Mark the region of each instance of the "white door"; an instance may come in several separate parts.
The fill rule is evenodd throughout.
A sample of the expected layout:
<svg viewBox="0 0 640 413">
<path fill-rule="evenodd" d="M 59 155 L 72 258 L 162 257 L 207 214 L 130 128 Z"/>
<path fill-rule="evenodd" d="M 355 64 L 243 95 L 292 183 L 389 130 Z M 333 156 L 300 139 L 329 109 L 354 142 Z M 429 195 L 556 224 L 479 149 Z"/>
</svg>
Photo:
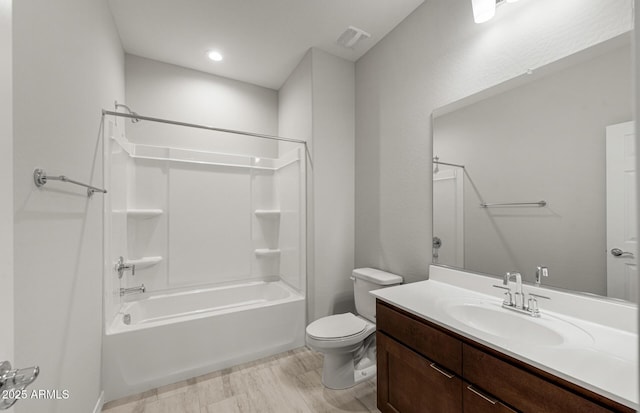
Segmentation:
<svg viewBox="0 0 640 413">
<path fill-rule="evenodd" d="M 0 198 L 0 364 L 4 361 L 13 362 L 14 325 L 13 327 L 13 198 L 13 166 L 12 159 L 13 155 L 12 104 L 12 54 L 11 15 L 12 5 L 11 0 L 0 0 L 0 190 L 2 194 Z M 0 407 L 3 402 L 1 393 L 0 395 Z"/>
<path fill-rule="evenodd" d="M 637 239 L 637 211 L 636 184 L 636 164 L 634 122 L 627 122 L 620 124 L 608 126 L 606 132 L 606 180 L 607 234 L 607 296 L 638 302 Z"/>
<path fill-rule="evenodd" d="M 463 203 L 464 185 L 464 170 L 460 168 L 452 168 L 440 166 L 433 176 L 433 231 L 434 243 L 432 251 L 432 262 L 463 268 L 464 264 L 464 207 Z"/>
</svg>

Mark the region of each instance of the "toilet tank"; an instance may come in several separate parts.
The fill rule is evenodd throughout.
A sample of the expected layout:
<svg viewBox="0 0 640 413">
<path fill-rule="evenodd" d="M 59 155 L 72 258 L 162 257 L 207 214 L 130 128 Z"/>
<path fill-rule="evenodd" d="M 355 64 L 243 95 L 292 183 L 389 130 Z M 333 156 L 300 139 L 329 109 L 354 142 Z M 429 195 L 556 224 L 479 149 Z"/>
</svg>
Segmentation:
<svg viewBox="0 0 640 413">
<path fill-rule="evenodd" d="M 352 278 L 354 285 L 354 297 L 357 314 L 375 323 L 375 297 L 368 293 L 374 290 L 401 284 L 403 280 L 401 276 L 387 272 L 371 268 L 360 268 L 352 270 Z"/>
</svg>

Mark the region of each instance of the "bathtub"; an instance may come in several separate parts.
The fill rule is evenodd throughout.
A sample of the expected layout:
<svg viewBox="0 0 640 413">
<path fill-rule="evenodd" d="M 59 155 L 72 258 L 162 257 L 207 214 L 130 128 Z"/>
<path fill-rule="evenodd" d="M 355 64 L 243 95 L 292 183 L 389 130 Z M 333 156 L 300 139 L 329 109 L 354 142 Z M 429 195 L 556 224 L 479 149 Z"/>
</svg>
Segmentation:
<svg viewBox="0 0 640 413">
<path fill-rule="evenodd" d="M 281 281 L 255 281 L 242 284 L 152 295 L 136 301 L 123 303 L 117 315 L 107 327 L 103 340 L 103 383 L 106 402 L 238 364 L 292 349 L 304 345 L 305 321 L 305 297 Z"/>
</svg>

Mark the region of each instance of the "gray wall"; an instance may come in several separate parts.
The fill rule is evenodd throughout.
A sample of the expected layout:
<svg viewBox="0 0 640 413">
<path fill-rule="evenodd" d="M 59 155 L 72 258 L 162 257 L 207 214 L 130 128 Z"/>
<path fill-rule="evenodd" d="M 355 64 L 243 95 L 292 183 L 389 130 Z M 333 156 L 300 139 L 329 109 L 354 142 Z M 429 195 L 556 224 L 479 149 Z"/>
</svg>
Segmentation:
<svg viewBox="0 0 640 413">
<path fill-rule="evenodd" d="M 113 107 L 113 101 L 124 99 L 124 56 L 110 11 L 103 0 L 19 0 L 13 4 L 14 76 L 14 150 L 15 278 L 15 365 L 22 366 L 41 365 L 41 374 L 33 388 L 70 391 L 69 400 L 22 400 L 16 406 L 16 412 L 92 412 L 101 391 L 100 375 L 102 327 L 102 266 L 103 256 L 102 197 L 99 193 L 88 199 L 82 188 L 54 181 L 41 190 L 34 186 L 32 175 L 34 167 L 41 167 L 53 175 L 61 174 L 100 186 L 102 182 L 102 144 L 100 137 L 101 109 Z"/>
<path fill-rule="evenodd" d="M 430 114 L 434 109 L 524 73 L 529 68 L 536 68 L 630 30 L 632 25 L 630 0 L 575 0 L 558 2 L 554 0 L 523 1 L 499 7 L 495 20 L 479 25 L 473 23 L 470 1 L 431 0 L 424 3 L 386 37 L 356 63 L 356 266 L 374 266 L 404 275 L 409 282 L 426 278 L 431 255 L 431 161 Z"/>
<path fill-rule="evenodd" d="M 249 132 L 276 135 L 278 130 L 278 91 L 133 55 L 127 54 L 125 58 L 126 102 L 138 114 Z M 127 137 L 133 142 L 227 153 L 248 154 L 255 156 L 277 157 L 277 146 L 273 141 L 237 135 L 149 122 L 132 123 L 127 122 Z"/>
<path fill-rule="evenodd" d="M 331 314 L 345 312 L 353 309 L 353 288 L 349 278 L 354 265 L 354 64 L 317 49 L 311 49 L 304 57 L 280 90 L 279 134 L 283 136 L 307 140 L 314 166 L 307 169 L 307 218 L 308 222 L 307 233 L 308 317 L 309 321 Z"/>
<path fill-rule="evenodd" d="M 545 283 L 559 287 L 606 295 L 606 243 L 605 132 L 606 126 L 631 120 L 631 49 L 626 45 L 511 90 L 438 117 L 434 121 L 434 153 L 441 161 L 463 164 L 474 185 L 467 181 L 465 187 L 465 269 L 492 274 L 501 274 L 507 271 L 518 271 L 533 283 L 536 265 L 547 265 L 552 275 Z M 546 208 L 480 208 L 480 202 L 517 202 L 536 201 L 541 199 L 548 200 Z"/>
</svg>

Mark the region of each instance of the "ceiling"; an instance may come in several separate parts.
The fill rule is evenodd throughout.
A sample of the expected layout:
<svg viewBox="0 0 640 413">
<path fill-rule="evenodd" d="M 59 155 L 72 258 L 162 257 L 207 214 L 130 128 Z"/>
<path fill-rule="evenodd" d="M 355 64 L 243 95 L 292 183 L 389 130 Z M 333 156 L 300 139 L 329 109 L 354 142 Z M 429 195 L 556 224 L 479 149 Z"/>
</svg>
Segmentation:
<svg viewBox="0 0 640 413">
<path fill-rule="evenodd" d="M 425 0 L 108 0 L 125 50 L 128 53 L 274 89 L 279 89 L 310 47 L 314 47 L 351 61 L 355 61 L 387 34 Z M 336 41 L 349 25 L 371 33 L 371 38 L 358 43 L 351 49 L 338 45 Z M 224 56 L 223 62 L 213 62 L 205 55 L 212 49 L 219 50 Z"/>
</svg>

